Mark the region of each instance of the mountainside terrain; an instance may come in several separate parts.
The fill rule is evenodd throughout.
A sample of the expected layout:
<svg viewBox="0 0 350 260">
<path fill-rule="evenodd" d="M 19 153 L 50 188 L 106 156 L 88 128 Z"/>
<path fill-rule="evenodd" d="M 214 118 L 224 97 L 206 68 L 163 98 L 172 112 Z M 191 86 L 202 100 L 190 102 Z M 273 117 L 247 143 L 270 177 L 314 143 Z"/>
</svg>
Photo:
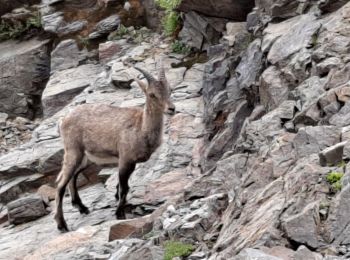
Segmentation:
<svg viewBox="0 0 350 260">
<path fill-rule="evenodd" d="M 174 35 L 167 37 L 162 28 L 162 21 L 169 13 L 151 0 L 64 0 L 20 1 L 0 1 L 0 259 L 167 259 L 216 260 L 223 259 L 246 260 L 260 259 L 269 260 L 323 260 L 350 259 L 350 2 L 343 0 L 297 1 L 289 0 L 258 0 L 252 1 L 230 0 L 184 0 L 175 8 L 180 14 Z M 138 165 L 130 180 L 126 220 L 115 220 L 116 201 L 114 196 L 118 182 L 118 168 L 102 168 L 92 165 L 81 174 L 78 180 L 82 200 L 91 213 L 83 216 L 71 205 L 69 193 L 64 197 L 64 213 L 71 232 L 63 234 L 57 231 L 53 216 L 56 177 L 61 167 L 63 146 L 58 130 L 58 121 L 77 105 L 87 103 L 127 107 L 144 105 L 146 99 L 134 79 L 142 75 L 130 65 L 141 67 L 155 76 L 161 59 L 172 90 L 172 99 L 176 107 L 176 114 L 165 118 L 163 143 L 147 162 Z"/>
</svg>

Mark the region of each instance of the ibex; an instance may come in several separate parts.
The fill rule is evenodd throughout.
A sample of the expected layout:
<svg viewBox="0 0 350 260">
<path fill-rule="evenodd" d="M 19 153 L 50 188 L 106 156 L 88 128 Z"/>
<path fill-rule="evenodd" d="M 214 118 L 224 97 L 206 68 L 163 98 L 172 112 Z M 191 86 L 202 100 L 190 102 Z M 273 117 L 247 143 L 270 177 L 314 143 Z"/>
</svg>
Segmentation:
<svg viewBox="0 0 350 260">
<path fill-rule="evenodd" d="M 68 182 L 72 203 L 82 214 L 88 214 L 89 210 L 82 202 L 79 196 L 76 185 L 78 175 L 86 166 L 88 160 L 99 165 L 110 164 L 118 164 L 119 170 L 119 185 L 116 192 L 116 199 L 119 200 L 116 211 L 116 217 L 120 219 L 125 218 L 124 208 L 129 187 L 128 181 L 137 163 L 146 162 L 161 143 L 163 128 L 163 112 L 174 114 L 176 108 L 170 99 L 171 90 L 165 76 L 164 69 L 162 65 L 158 73 L 158 80 L 142 69 L 134 67 L 143 74 L 148 81 L 148 85 L 138 79 L 135 79 L 146 96 L 146 102 L 144 108 L 136 107 L 123 108 L 97 104 L 86 104 L 78 106 L 61 121 L 60 130 L 64 146 L 64 156 L 62 168 L 57 178 L 56 203 L 56 212 L 54 217 L 57 223 L 57 228 L 63 232 L 69 231 L 63 215 L 62 202 Z"/>
</svg>

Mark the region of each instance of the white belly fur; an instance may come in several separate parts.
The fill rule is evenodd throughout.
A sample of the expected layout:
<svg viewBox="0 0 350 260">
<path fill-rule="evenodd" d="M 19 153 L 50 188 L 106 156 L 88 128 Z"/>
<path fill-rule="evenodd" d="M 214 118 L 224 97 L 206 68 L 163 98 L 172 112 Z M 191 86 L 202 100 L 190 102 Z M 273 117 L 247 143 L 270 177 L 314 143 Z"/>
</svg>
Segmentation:
<svg viewBox="0 0 350 260">
<path fill-rule="evenodd" d="M 106 157 L 101 157 L 95 156 L 95 155 L 88 152 L 85 152 L 87 158 L 92 162 L 98 165 L 114 164 L 118 164 L 118 162 L 119 158 L 117 157 L 110 156 Z"/>
</svg>

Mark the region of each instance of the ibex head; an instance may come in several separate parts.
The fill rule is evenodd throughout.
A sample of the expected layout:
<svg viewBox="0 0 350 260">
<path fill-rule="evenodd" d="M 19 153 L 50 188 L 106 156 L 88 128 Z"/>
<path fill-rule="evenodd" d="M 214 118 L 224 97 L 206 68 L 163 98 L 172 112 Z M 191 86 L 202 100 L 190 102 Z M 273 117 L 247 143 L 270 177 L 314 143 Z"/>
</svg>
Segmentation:
<svg viewBox="0 0 350 260">
<path fill-rule="evenodd" d="M 148 82 L 148 86 L 143 82 L 137 79 L 135 79 L 138 84 L 145 94 L 148 101 L 153 107 L 158 107 L 168 114 L 175 114 L 175 105 L 171 101 L 170 97 L 171 91 L 169 84 L 166 78 L 165 73 L 163 66 L 160 67 L 158 74 L 158 80 L 154 78 L 151 74 L 140 68 L 136 67 L 134 68 L 138 70 L 144 75 Z"/>
</svg>

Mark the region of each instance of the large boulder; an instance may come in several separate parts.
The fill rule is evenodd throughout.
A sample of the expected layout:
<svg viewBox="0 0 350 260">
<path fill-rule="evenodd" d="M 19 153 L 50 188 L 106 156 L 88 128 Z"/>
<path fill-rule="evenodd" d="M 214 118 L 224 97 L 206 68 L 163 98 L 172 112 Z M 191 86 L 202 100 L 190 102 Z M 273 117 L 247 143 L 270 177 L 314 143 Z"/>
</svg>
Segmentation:
<svg viewBox="0 0 350 260">
<path fill-rule="evenodd" d="M 50 70 L 50 58 L 48 53 L 49 49 L 49 40 L 42 41 L 35 39 L 18 43 L 11 41 L 0 43 L 0 112 L 5 112 L 12 116 L 17 116 L 32 117 L 35 112 L 35 103 L 40 95 L 49 76 Z"/>
<path fill-rule="evenodd" d="M 254 0 L 225 0 L 217 1 L 195 0 L 183 0 L 179 6 L 178 10 L 185 12 L 195 11 L 203 14 L 207 16 L 226 18 L 231 20 L 240 21 L 245 21 L 247 15 L 251 10 L 254 6 Z"/>
</svg>

